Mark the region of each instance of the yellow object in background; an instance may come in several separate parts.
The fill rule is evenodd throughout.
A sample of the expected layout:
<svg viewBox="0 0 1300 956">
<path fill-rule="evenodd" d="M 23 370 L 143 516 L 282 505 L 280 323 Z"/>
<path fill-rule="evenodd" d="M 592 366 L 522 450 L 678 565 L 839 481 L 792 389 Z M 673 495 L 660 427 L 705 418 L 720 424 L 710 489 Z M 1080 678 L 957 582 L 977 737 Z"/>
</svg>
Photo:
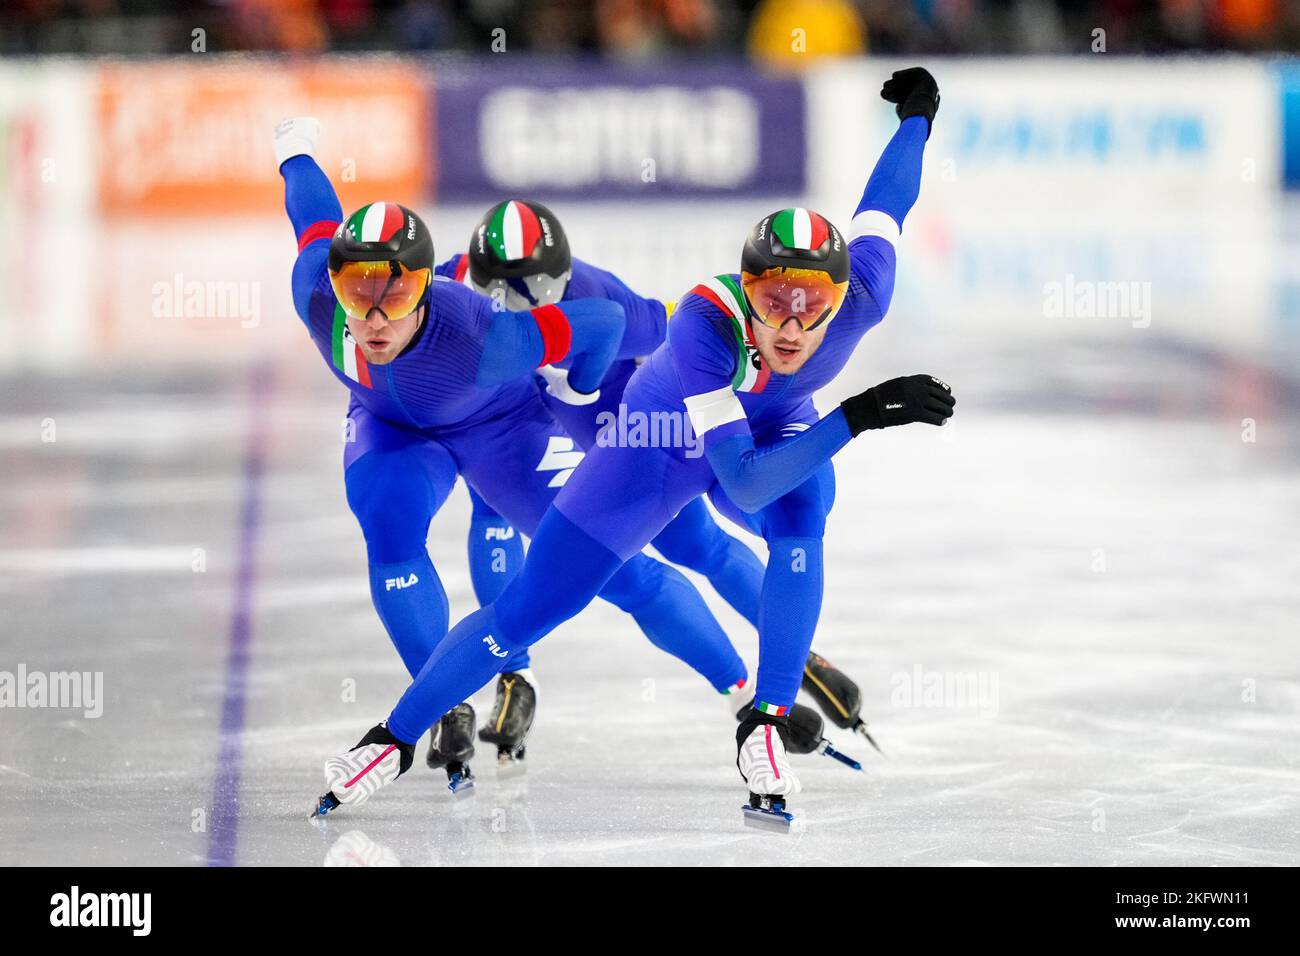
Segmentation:
<svg viewBox="0 0 1300 956">
<path fill-rule="evenodd" d="M 865 31 L 854 5 L 846 0 L 764 0 L 757 9 L 751 24 L 749 39 L 750 52 L 756 61 L 787 69 L 799 69 L 819 58 L 860 54 L 866 50 Z"/>
</svg>

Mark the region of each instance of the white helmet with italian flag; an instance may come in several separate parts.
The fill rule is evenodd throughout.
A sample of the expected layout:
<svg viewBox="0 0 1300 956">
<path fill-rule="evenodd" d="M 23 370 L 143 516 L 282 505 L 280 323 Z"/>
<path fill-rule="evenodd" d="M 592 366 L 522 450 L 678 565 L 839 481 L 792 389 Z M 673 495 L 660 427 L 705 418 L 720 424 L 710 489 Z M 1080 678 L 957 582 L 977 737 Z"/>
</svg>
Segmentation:
<svg viewBox="0 0 1300 956">
<path fill-rule="evenodd" d="M 470 284 L 479 292 L 492 297 L 505 309 L 523 311 L 560 302 L 572 273 L 572 261 L 566 236 L 558 221 L 547 207 L 535 202 L 512 199 L 499 203 L 488 210 L 476 228 L 470 242 L 468 277 Z"/>
</svg>

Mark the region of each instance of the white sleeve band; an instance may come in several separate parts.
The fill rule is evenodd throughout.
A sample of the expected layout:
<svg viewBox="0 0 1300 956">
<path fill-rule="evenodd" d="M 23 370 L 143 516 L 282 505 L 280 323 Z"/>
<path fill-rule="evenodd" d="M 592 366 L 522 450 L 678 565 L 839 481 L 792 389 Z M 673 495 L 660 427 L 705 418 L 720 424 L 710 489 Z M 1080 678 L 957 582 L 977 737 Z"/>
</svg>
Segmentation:
<svg viewBox="0 0 1300 956">
<path fill-rule="evenodd" d="M 547 392 L 558 400 L 567 404 L 575 406 L 589 405 L 597 401 L 600 395 L 599 387 L 591 393 L 582 393 L 577 391 L 569 384 L 566 371 L 551 365 L 544 365 L 535 370 L 547 381 Z"/>
<path fill-rule="evenodd" d="M 684 398 L 684 402 L 693 429 L 697 436 L 702 436 L 711 429 L 746 418 L 742 404 L 731 387 L 727 386 L 714 391 Z"/>
<path fill-rule="evenodd" d="M 852 219 L 849 237 L 850 242 L 858 238 L 872 236 L 883 238 L 892 246 L 896 248 L 901 234 L 900 226 L 892 217 L 880 210 L 868 209 L 859 213 Z"/>
</svg>

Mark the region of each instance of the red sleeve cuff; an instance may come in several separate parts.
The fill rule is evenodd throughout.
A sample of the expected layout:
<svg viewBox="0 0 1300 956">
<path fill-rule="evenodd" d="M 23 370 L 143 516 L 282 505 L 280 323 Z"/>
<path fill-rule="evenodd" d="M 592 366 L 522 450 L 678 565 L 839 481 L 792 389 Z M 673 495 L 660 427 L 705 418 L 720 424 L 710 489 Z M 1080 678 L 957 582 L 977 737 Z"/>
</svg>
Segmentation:
<svg viewBox="0 0 1300 956">
<path fill-rule="evenodd" d="M 542 335 L 544 353 L 539 365 L 547 365 L 561 360 L 568 354 L 571 344 L 571 329 L 568 319 L 560 308 L 554 305 L 549 305 L 530 310 Z"/>
<path fill-rule="evenodd" d="M 330 238 L 339 224 L 337 221 L 318 221 L 307 228 L 300 236 L 298 242 L 298 251 L 302 252 L 310 243 L 323 238 Z"/>
</svg>

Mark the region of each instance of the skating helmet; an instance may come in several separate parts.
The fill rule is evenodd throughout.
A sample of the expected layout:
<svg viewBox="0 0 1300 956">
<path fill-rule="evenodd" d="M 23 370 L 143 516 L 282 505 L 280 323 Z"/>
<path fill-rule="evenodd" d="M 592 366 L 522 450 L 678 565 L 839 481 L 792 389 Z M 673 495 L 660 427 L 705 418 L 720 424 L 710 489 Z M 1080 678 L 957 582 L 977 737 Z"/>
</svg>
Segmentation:
<svg viewBox="0 0 1300 956">
<path fill-rule="evenodd" d="M 505 309 L 523 311 L 560 302 L 572 273 L 572 262 L 566 234 L 551 211 L 539 203 L 520 200 L 508 200 L 491 208 L 480 221 L 470 240 L 468 276 L 471 284 L 478 292 L 494 297 Z"/>
<path fill-rule="evenodd" d="M 408 208 L 397 203 L 377 202 L 360 208 L 339 225 L 331 240 L 328 259 L 329 277 L 337 299 L 348 314 L 363 318 L 377 307 L 391 320 L 403 318 L 416 310 L 429 288 L 434 260 L 434 248 L 430 232 L 418 215 Z"/>
<path fill-rule="evenodd" d="M 802 208 L 787 208 L 764 217 L 752 230 L 742 251 L 741 282 L 752 315 L 765 325 L 778 329 L 793 316 L 807 331 L 823 325 L 837 314 L 847 293 L 850 267 L 847 244 L 838 229 L 818 213 Z"/>
</svg>

